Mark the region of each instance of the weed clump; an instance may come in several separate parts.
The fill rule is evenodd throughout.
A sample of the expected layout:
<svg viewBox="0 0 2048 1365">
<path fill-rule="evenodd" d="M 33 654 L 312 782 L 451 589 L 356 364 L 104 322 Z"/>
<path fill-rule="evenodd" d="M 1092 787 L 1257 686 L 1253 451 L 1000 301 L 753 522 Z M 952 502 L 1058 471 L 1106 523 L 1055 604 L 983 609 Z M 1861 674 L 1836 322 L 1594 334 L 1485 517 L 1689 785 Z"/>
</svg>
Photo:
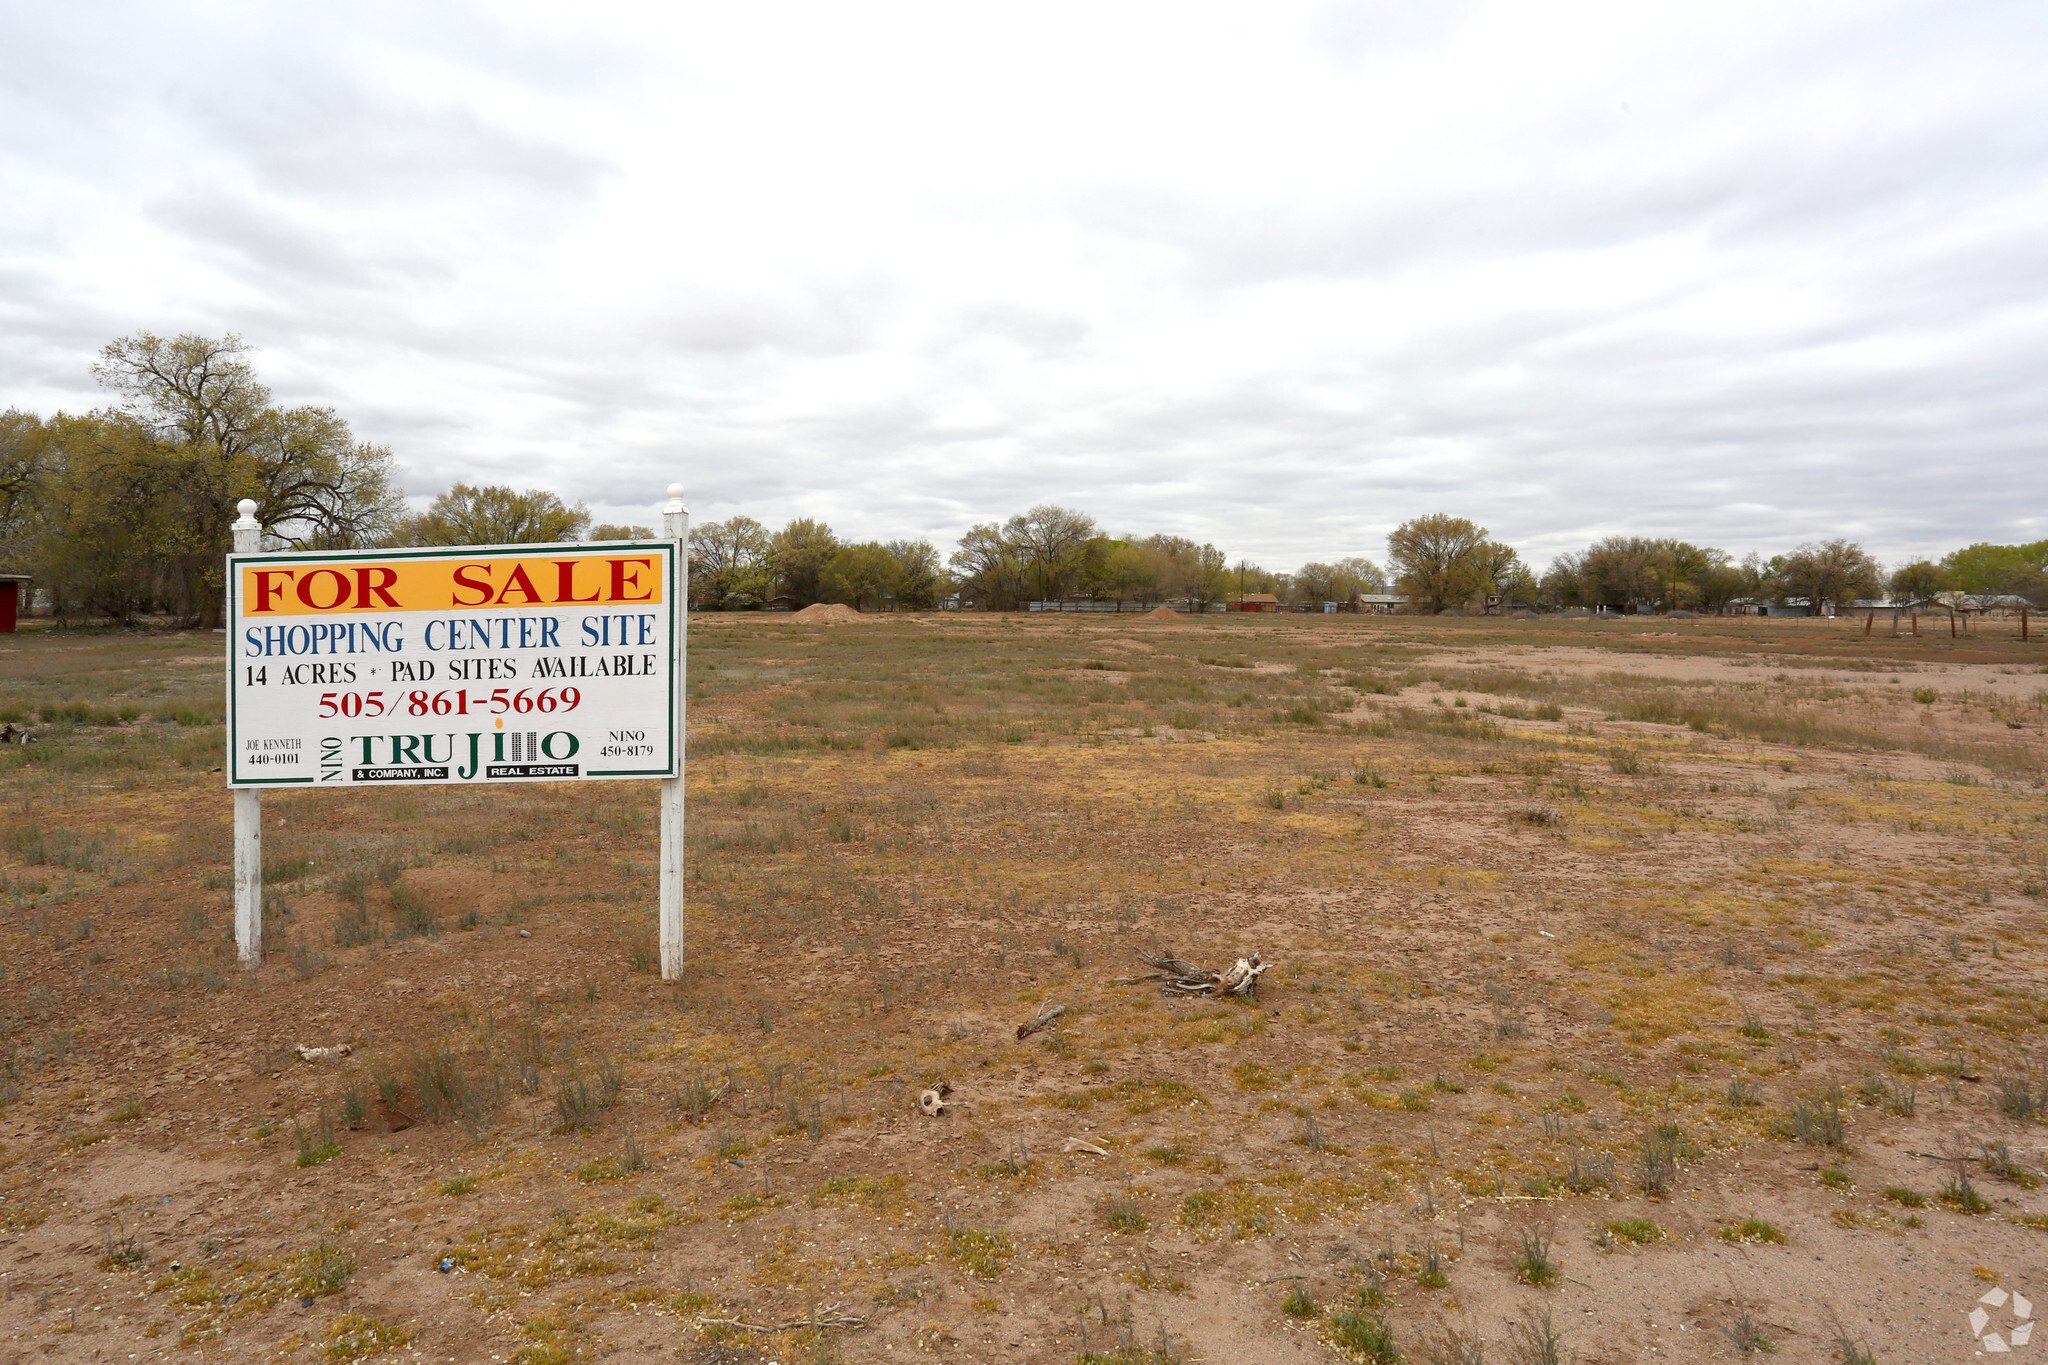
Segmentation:
<svg viewBox="0 0 2048 1365">
<path fill-rule="evenodd" d="M 381 1323 L 373 1318 L 358 1314 L 344 1314 L 335 1320 L 328 1331 L 326 1344 L 322 1353 L 325 1359 L 336 1362 L 349 1362 L 385 1354 L 411 1343 L 414 1334 L 406 1328 Z"/>
<path fill-rule="evenodd" d="M 1422 1263 L 1417 1275 L 1417 1284 L 1422 1288 L 1432 1290 L 1445 1288 L 1449 1283 L 1444 1257 L 1438 1245 L 1433 1240 L 1425 1246 L 1422 1256 Z"/>
<path fill-rule="evenodd" d="M 1393 1365 L 1402 1358 L 1390 1327 L 1381 1318 L 1358 1311 L 1344 1311 L 1331 1316 L 1326 1327 L 1326 1334 L 1333 1345 L 1370 1365 Z"/>
<path fill-rule="evenodd" d="M 2036 1120 L 2044 1116 L 2044 1107 L 2029 1083 L 2023 1078 L 2007 1077 L 1997 1080 L 1994 1091 L 1994 1102 L 1998 1112 L 2003 1116 L 2024 1122 Z"/>
<path fill-rule="evenodd" d="M 416 937 L 439 937 L 442 932 L 441 920 L 423 894 L 402 881 L 393 881 L 390 887 L 389 898 L 393 924 L 392 936 L 400 940 Z"/>
<path fill-rule="evenodd" d="M 329 1161 L 341 1153 L 333 1115 L 324 1104 L 320 1110 L 314 1129 L 310 1133 L 294 1118 L 294 1127 L 298 1149 L 294 1164 L 302 1169 Z"/>
<path fill-rule="evenodd" d="M 1585 1156 L 1575 1146 L 1568 1154 L 1567 1168 L 1563 1176 L 1563 1184 L 1575 1194 L 1584 1195 L 1603 1188 L 1612 1189 L 1614 1184 L 1616 1159 L 1612 1154 Z"/>
<path fill-rule="evenodd" d="M 1135 1233 L 1144 1231 L 1150 1227 L 1149 1219 L 1135 1203 L 1126 1199 L 1117 1199 L 1109 1202 L 1105 1210 L 1105 1223 L 1110 1231 L 1120 1233 Z"/>
<path fill-rule="evenodd" d="M 1808 1145 L 1841 1150 L 1847 1147 L 1846 1122 L 1842 1107 L 1840 1092 L 1832 1088 L 1811 1099 L 1795 1102 L 1787 1112 L 1780 1126 L 1781 1134 Z"/>
<path fill-rule="evenodd" d="M 1515 1278 L 1536 1287 L 1547 1287 L 1556 1283 L 1561 1273 L 1548 1256 L 1553 1237 L 1542 1229 L 1528 1229 L 1521 1234 L 1521 1250 L 1514 1263 Z"/>
<path fill-rule="evenodd" d="M 1602 1226 L 1604 1231 L 1621 1240 L 1636 1245 L 1645 1245 L 1663 1240 L 1667 1235 L 1663 1229 L 1653 1222 L 1642 1219 L 1610 1221 Z"/>
<path fill-rule="evenodd" d="M 1546 1308 L 1539 1314 L 1532 1308 L 1525 1308 L 1523 1317 L 1508 1324 L 1507 1344 L 1512 1365 L 1563 1365 L 1567 1358 L 1564 1353 L 1562 1335 L 1555 1329 L 1550 1311 Z M 1476 1353 L 1471 1357 L 1475 1365 L 1478 1360 Z"/>
<path fill-rule="evenodd" d="M 1698 1146 L 1683 1134 L 1678 1125 L 1668 1122 L 1647 1127 L 1641 1138 L 1641 1187 L 1645 1193 L 1660 1199 L 1666 1197 L 1677 1174 L 1681 1160 L 1695 1159 L 1701 1154 Z"/>
<path fill-rule="evenodd" d="M 1733 1243 L 1760 1244 L 1784 1244 L 1787 1239 L 1784 1233 L 1766 1220 L 1750 1218 L 1718 1229 L 1716 1235 L 1725 1241 Z"/>
<path fill-rule="evenodd" d="M 1966 1215 L 1975 1215 L 1990 1211 L 1992 1205 L 1970 1182 L 1967 1171 L 1959 1169 L 1937 1191 L 1936 1198 L 1940 1203 Z"/>
<path fill-rule="evenodd" d="M 590 1132 L 602 1112 L 614 1104 L 623 1087 L 623 1075 L 614 1060 L 603 1059 L 595 1083 L 573 1064 L 558 1077 L 554 1105 L 557 1132 Z"/>
<path fill-rule="evenodd" d="M 1149 1159 L 1166 1166 L 1178 1166 L 1184 1164 L 1188 1157 L 1188 1150 L 1180 1139 L 1176 1139 L 1172 1142 L 1146 1149 L 1144 1155 Z"/>
<path fill-rule="evenodd" d="M 2031 1170 L 2023 1166 L 2013 1158 L 2005 1142 L 1981 1143 L 1982 1151 L 1981 1163 L 1986 1171 L 2023 1188 L 2031 1189 L 2040 1186 L 2040 1178 Z"/>
<path fill-rule="evenodd" d="M 146 1243 L 139 1229 L 128 1227 L 124 1222 L 115 1230 L 110 1230 L 107 1235 L 105 1252 L 99 1262 L 99 1268 L 106 1272 L 146 1265 L 149 1257 Z"/>
<path fill-rule="evenodd" d="M 1015 1246 L 1008 1237 L 1000 1232 L 954 1229 L 949 1233 L 948 1254 L 967 1274 L 980 1278 L 995 1278 L 1015 1254 Z"/>
<path fill-rule="evenodd" d="M 1734 1315 L 1724 1329 L 1724 1333 L 1739 1355 L 1776 1352 L 1776 1343 L 1763 1329 L 1747 1306 L 1738 1305 Z"/>
<path fill-rule="evenodd" d="M 459 1121 L 474 1137 L 480 1137 L 503 1099 L 501 1079 L 495 1069 L 474 1076 L 461 1058 L 447 1043 L 439 1043 L 412 1053 L 407 1065 L 424 1121 L 431 1124 Z"/>
</svg>

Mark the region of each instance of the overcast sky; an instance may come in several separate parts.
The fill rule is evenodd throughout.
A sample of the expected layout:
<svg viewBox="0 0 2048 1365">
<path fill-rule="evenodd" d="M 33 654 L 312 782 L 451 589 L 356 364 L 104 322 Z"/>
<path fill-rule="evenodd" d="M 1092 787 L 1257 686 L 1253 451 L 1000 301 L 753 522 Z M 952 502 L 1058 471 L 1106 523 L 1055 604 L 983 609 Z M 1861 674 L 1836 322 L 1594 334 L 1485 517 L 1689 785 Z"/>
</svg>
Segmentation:
<svg viewBox="0 0 2048 1365">
<path fill-rule="evenodd" d="M 818 516 L 852 537 L 930 536 L 946 551 L 965 527 L 1049 500 L 1088 509 L 1111 531 L 1188 533 L 1277 568 L 1383 549 L 1394 524 L 1432 510 L 1472 516 L 1537 563 L 1614 531 L 1678 536 L 1740 552 L 1847 534 L 1892 563 L 1970 542 L 2048 537 L 2048 4 L 1408 3 L 565 6 L 0 4 L 0 407 L 84 409 L 103 402 L 86 369 L 105 340 L 141 329 L 242 334 L 281 401 L 329 403 L 400 457 L 408 492 L 429 496 L 457 479 L 548 486 L 612 519 L 649 522 L 668 482 L 683 478 L 697 518 Z"/>
</svg>

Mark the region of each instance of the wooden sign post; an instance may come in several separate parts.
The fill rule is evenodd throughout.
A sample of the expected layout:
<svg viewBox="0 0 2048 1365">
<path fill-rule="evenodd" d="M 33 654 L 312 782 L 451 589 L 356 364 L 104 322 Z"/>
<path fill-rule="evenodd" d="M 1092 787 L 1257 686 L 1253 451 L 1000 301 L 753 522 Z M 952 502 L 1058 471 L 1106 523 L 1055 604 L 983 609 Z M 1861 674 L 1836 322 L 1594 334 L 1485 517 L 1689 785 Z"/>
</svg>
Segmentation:
<svg viewBox="0 0 2048 1365">
<path fill-rule="evenodd" d="M 227 564 L 227 779 L 234 801 L 236 939 L 241 963 L 252 969 L 262 960 L 262 788 L 646 779 L 660 780 L 659 939 L 663 977 L 677 980 L 683 972 L 688 517 L 681 485 L 671 485 L 659 540 L 263 553 L 255 502 L 242 500 Z"/>
</svg>

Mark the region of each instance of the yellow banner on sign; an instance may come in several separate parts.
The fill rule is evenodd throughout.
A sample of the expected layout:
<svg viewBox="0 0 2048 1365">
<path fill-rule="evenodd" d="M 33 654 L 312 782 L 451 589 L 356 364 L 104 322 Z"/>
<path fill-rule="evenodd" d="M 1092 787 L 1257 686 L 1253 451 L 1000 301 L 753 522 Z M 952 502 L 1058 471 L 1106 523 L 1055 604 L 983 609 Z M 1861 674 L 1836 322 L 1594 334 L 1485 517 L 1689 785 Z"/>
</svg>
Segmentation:
<svg viewBox="0 0 2048 1365">
<path fill-rule="evenodd" d="M 650 604 L 662 602 L 661 555 L 613 552 L 557 555 L 449 557 L 242 566 L 242 613 L 245 618 L 292 615 L 568 606 Z"/>
</svg>

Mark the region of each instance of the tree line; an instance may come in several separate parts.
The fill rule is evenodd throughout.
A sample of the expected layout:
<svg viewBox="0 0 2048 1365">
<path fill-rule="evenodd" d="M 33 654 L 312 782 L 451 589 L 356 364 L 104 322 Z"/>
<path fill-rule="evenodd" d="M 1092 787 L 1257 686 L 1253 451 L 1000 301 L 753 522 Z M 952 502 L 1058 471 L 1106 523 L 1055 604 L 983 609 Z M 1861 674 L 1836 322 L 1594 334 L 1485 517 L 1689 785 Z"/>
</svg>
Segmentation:
<svg viewBox="0 0 2048 1365">
<path fill-rule="evenodd" d="M 0 568 L 32 574 L 36 590 L 60 619 L 127 621 L 155 615 L 193 626 L 218 625 L 223 609 L 223 564 L 238 501 L 254 498 L 267 545 L 280 549 L 338 549 L 408 545 L 530 542 L 646 534 L 645 528 L 593 527 L 589 512 L 546 491 L 457 485 L 418 513 L 407 510 L 390 448 L 356 440 L 347 421 L 329 407 L 277 405 L 255 371 L 250 347 L 240 339 L 140 334 L 108 343 L 92 368 L 113 402 L 83 415 L 0 411 Z"/>
<path fill-rule="evenodd" d="M 59 619 L 128 621 L 154 615 L 190 625 L 218 625 L 222 610 L 222 562 L 237 501 L 253 497 L 267 544 L 284 550 L 647 539 L 648 526 L 593 525 L 590 512 L 545 490 L 459 483 L 416 512 L 407 510 L 390 448 L 359 440 L 331 407 L 276 405 L 240 339 L 142 334 L 109 342 L 92 368 L 114 401 L 85 415 L 0 412 L 0 570 L 29 573 Z M 1392 591 L 1413 611 L 1438 612 L 1481 606 L 1719 611 L 1735 603 L 1806 603 L 1811 610 L 1889 595 L 1912 601 L 2007 595 L 2048 606 L 2048 541 L 2017 545 L 1977 544 L 1891 570 L 1845 538 L 1806 544 L 1780 555 L 1744 557 L 1674 539 L 1615 535 L 1554 559 L 1540 574 L 1472 520 L 1441 513 L 1411 519 L 1388 536 L 1385 568 L 1363 555 L 1276 572 L 1177 534 L 1108 534 L 1085 512 L 1049 504 L 971 528 L 946 555 L 928 540 L 846 541 L 816 519 L 798 518 L 776 531 L 744 515 L 691 530 L 690 597 L 697 609 L 740 610 L 838 601 L 862 610 L 928 610 L 949 602 L 993 610 L 1076 600 L 1203 611 L 1236 595 L 1270 595 L 1284 603 L 1345 603 Z"/>
</svg>

